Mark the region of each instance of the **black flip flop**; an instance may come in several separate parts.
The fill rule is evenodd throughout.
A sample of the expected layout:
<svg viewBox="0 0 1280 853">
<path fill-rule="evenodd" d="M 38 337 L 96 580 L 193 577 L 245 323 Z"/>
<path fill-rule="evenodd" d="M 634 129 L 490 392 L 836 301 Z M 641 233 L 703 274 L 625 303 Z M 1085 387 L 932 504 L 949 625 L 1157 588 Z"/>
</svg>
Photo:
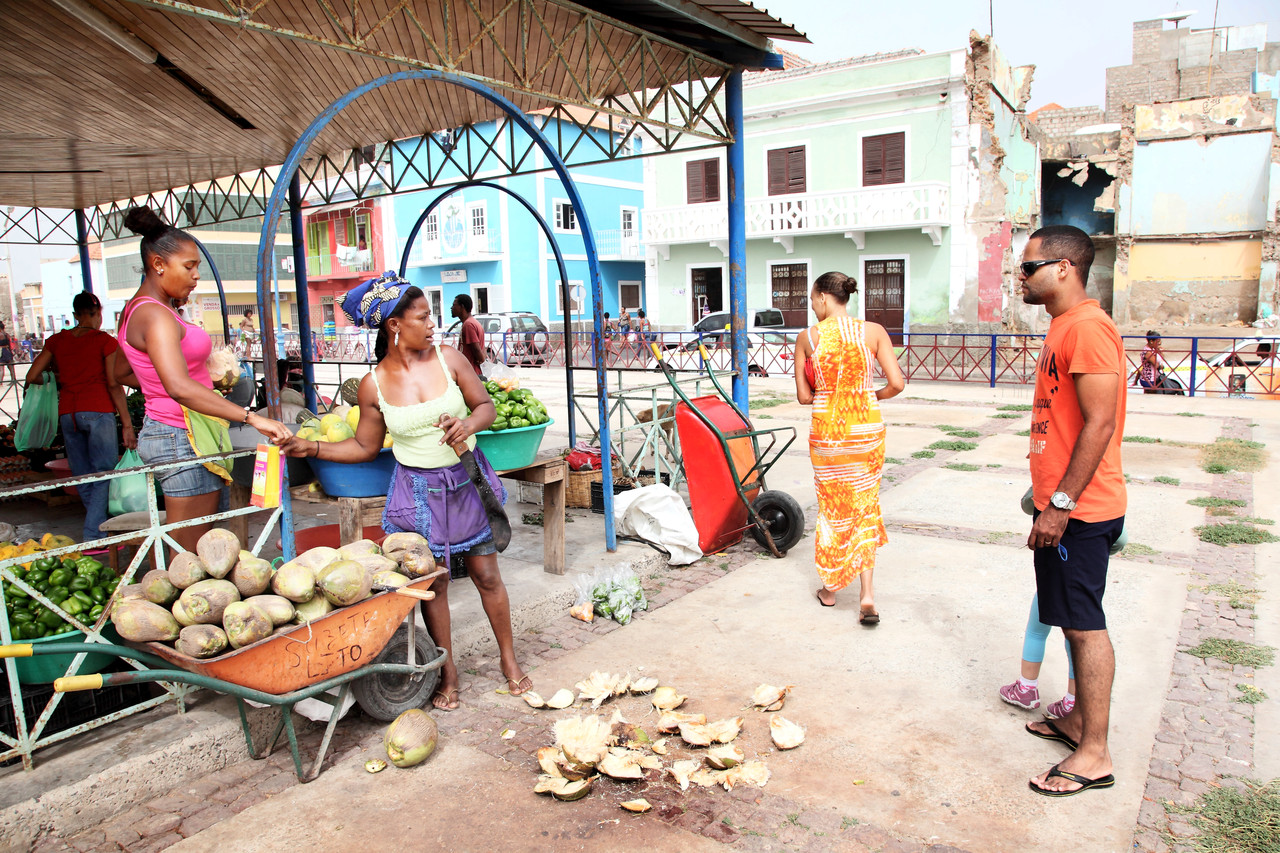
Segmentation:
<svg viewBox="0 0 1280 853">
<path fill-rule="evenodd" d="M 815 596 L 821 606 L 826 607 L 834 607 L 835 603 L 834 601 L 830 604 L 823 602 L 819 593 L 823 590 L 819 590 L 815 592 Z"/>
<path fill-rule="evenodd" d="M 876 612 L 867 613 L 865 612 L 861 612 L 859 622 L 864 625 L 875 625 L 880 623 L 880 615 Z"/>
<path fill-rule="evenodd" d="M 1026 724 L 1025 730 L 1034 736 L 1042 739 L 1059 742 L 1067 746 L 1073 751 L 1078 750 L 1078 743 L 1072 739 L 1056 726 L 1053 720 L 1046 719 L 1038 722 L 1040 722 L 1051 730 L 1051 735 L 1031 729 L 1031 723 Z"/>
<path fill-rule="evenodd" d="M 1056 798 L 1060 798 L 1072 796 L 1086 790 L 1097 788 L 1107 788 L 1115 785 L 1115 778 L 1113 774 L 1108 774 L 1102 777 L 1092 779 L 1067 771 L 1060 770 L 1060 765 L 1055 765 L 1046 776 L 1046 782 L 1049 778 L 1058 777 L 1063 778 L 1080 785 L 1077 789 L 1066 791 L 1050 791 L 1035 784 L 1033 780 L 1029 780 L 1028 784 L 1031 790 L 1044 796 Z"/>
</svg>

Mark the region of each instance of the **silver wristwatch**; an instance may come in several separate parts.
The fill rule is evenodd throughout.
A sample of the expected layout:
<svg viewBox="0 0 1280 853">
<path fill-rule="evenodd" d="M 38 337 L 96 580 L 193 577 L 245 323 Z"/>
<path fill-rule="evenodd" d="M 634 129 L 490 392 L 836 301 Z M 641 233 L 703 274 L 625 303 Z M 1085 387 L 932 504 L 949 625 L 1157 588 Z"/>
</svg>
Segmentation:
<svg viewBox="0 0 1280 853">
<path fill-rule="evenodd" d="M 1065 492 L 1057 491 L 1050 496 L 1050 504 L 1057 509 L 1068 511 L 1074 510 L 1077 504 Z"/>
</svg>

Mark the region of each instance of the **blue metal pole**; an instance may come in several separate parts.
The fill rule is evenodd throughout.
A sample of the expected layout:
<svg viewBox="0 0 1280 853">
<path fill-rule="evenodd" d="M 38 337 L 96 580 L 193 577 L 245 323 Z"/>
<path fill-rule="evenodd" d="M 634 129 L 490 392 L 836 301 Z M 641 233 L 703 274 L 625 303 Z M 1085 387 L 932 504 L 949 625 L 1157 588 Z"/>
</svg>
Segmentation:
<svg viewBox="0 0 1280 853">
<path fill-rule="evenodd" d="M 1198 338 L 1193 336 L 1191 345 L 1189 386 L 1187 392 L 1189 397 L 1194 397 L 1196 393 L 1197 380 L 1196 378 L 1198 355 Z"/>
<path fill-rule="evenodd" d="M 476 80 L 429 69 L 418 69 L 389 74 L 359 86 L 334 101 L 315 118 L 294 144 L 279 171 L 280 176 L 293 176 L 313 141 L 343 109 L 363 94 L 394 83 L 417 80 L 444 82 L 465 89 L 501 108 L 516 125 L 528 135 L 544 154 L 561 181 L 580 223 L 592 284 L 598 395 L 599 433 L 602 449 L 608 450 L 611 446 L 608 418 L 607 383 L 603 354 L 603 287 L 596 242 L 582 198 L 561 156 L 541 132 L 511 101 Z M 273 258 L 276 230 L 285 198 L 285 184 L 277 180 L 264 211 L 257 269 L 258 309 L 265 320 L 266 271 Z M 606 547 L 611 551 L 616 550 L 616 533 L 613 515 L 613 481 L 611 464 L 603 467 Z M 268 370 L 265 382 L 269 405 L 278 413 L 279 393 L 273 373 Z M 285 541 L 286 552 L 293 547 L 290 513 L 286 495 L 284 516 L 287 526 Z M 745 334 L 742 351 L 745 378 Z M 271 344 L 271 340 L 264 340 L 264 346 Z M 741 115 L 740 99 L 737 112 Z"/>
<path fill-rule="evenodd" d="M 218 268 L 207 248 L 200 240 L 196 239 L 195 244 L 207 263 L 214 280 L 215 285 L 219 295 L 220 305 L 220 314 L 224 331 L 224 345 L 230 343 L 230 333 L 225 290 Z"/>
<path fill-rule="evenodd" d="M 997 335 L 990 335 L 990 350 L 989 387 L 993 388 L 996 386 L 997 364 Z"/>
<path fill-rule="evenodd" d="M 88 248 L 88 238 L 87 217 L 82 209 L 76 209 L 75 218 L 79 251 L 79 259 L 84 291 L 93 292 L 91 265 Z"/>
<path fill-rule="evenodd" d="M 314 354 L 309 307 L 309 296 L 302 210 L 302 200 L 299 175 L 295 172 L 289 184 L 289 200 L 293 250 L 295 287 L 299 318 L 299 333 L 306 408 L 314 413 L 319 411 L 315 387 Z"/>
<path fill-rule="evenodd" d="M 745 184 L 744 135 L 742 69 L 733 69 L 726 78 L 725 99 L 728 130 L 732 139 L 727 149 L 727 171 L 729 274 L 733 378 L 732 390 L 734 401 L 743 412 L 747 412 L 749 403 L 748 382 L 746 281 Z"/>
</svg>

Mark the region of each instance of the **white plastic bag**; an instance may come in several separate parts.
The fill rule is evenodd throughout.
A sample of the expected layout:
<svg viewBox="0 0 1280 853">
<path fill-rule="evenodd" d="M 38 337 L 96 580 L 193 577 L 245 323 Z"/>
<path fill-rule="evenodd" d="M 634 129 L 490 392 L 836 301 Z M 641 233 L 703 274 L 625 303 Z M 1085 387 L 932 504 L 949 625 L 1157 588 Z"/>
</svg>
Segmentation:
<svg viewBox="0 0 1280 853">
<path fill-rule="evenodd" d="M 687 565 L 701 558 L 703 554 L 698 545 L 698 534 L 690 513 L 679 494 L 664 484 L 656 484 L 626 491 L 614 498 L 615 524 L 620 535 L 636 537 L 657 546 L 668 553 L 670 565 Z"/>
</svg>

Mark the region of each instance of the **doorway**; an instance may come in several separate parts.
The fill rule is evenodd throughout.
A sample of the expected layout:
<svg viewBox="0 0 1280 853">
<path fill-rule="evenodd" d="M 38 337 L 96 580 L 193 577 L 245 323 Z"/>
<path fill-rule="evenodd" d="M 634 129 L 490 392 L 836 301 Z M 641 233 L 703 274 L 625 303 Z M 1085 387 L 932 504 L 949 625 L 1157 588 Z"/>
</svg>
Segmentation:
<svg viewBox="0 0 1280 853">
<path fill-rule="evenodd" d="M 473 313 L 478 314 L 487 314 L 490 312 L 489 301 L 489 289 L 488 285 L 472 286 Z"/>
<path fill-rule="evenodd" d="M 880 260 L 864 260 L 865 298 L 865 320 L 878 323 L 885 328 L 895 346 L 902 344 L 905 309 L 905 259 L 884 259 Z"/>
<path fill-rule="evenodd" d="M 692 300 L 692 316 L 695 323 L 704 316 L 725 310 L 723 288 L 723 269 L 719 267 L 707 267 L 690 269 L 690 277 Z"/>
<path fill-rule="evenodd" d="M 439 287 L 427 287 L 425 293 L 429 302 L 429 308 L 433 323 L 439 329 L 443 329 L 443 289 Z"/>
<path fill-rule="evenodd" d="M 809 309 L 808 297 L 809 293 L 808 270 L 808 263 L 771 264 L 771 292 L 772 306 L 782 313 L 784 325 L 790 327 L 802 327 L 808 325 Z"/>
</svg>

